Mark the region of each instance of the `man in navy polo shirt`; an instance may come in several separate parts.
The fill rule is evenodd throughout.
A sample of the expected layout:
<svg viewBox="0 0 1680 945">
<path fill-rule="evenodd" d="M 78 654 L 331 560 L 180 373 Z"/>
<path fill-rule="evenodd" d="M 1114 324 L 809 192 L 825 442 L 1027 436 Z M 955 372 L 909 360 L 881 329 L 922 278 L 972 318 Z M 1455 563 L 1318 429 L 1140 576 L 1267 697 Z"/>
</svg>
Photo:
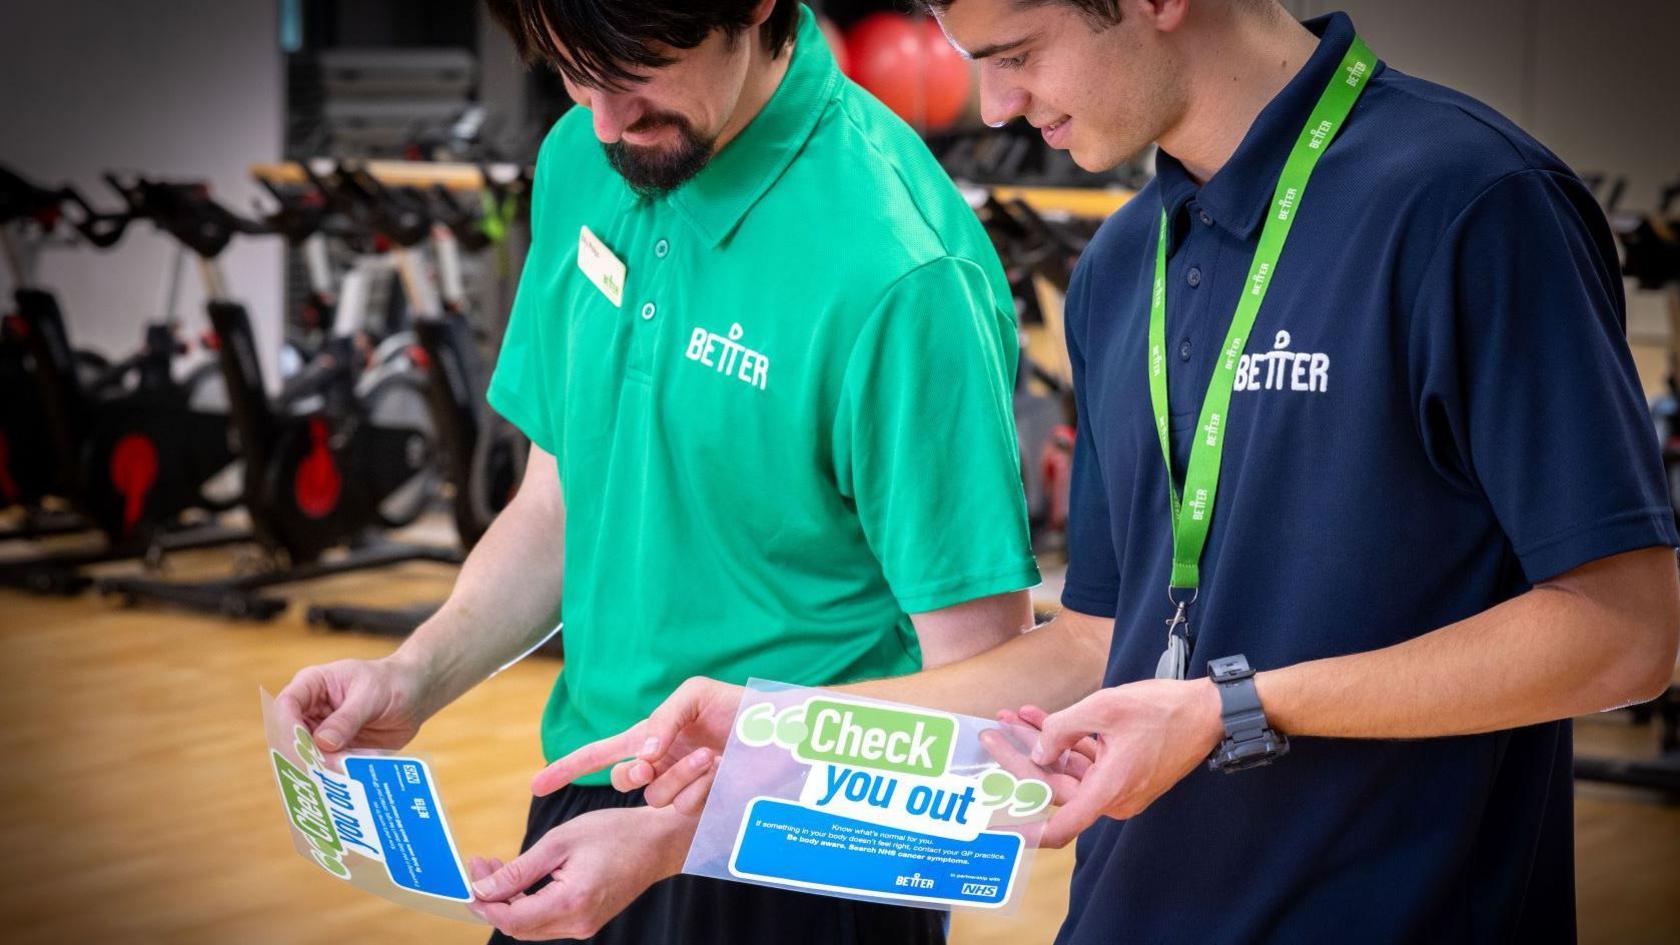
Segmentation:
<svg viewBox="0 0 1680 945">
<path fill-rule="evenodd" d="M 1159 143 L 1158 178 L 1106 224 L 1079 263 L 1065 317 L 1080 410 L 1064 612 L 1048 625 L 981 656 L 911 676 L 846 687 L 868 695 L 974 713 L 1024 704 L 1016 717 L 1043 730 L 1033 756 L 1060 768 L 1049 844 L 1080 836 L 1069 911 L 1058 942 L 1529 942 L 1574 940 L 1570 716 L 1653 698 L 1671 677 L 1680 623 L 1673 517 L 1624 333 L 1624 300 L 1610 235 L 1586 188 L 1558 158 L 1485 105 L 1382 65 L 1341 14 L 1299 25 L 1271 0 L 955 0 L 935 7 L 952 41 L 980 62 L 983 117 L 994 123 L 1022 115 L 1088 169 L 1108 168 L 1153 140 Z M 551 780 L 648 748 L 614 768 L 614 782 L 664 803 L 698 774 L 664 752 L 678 736 L 725 730 L 739 695 L 723 685 L 692 680 L 644 724 L 556 763 Z"/>
</svg>

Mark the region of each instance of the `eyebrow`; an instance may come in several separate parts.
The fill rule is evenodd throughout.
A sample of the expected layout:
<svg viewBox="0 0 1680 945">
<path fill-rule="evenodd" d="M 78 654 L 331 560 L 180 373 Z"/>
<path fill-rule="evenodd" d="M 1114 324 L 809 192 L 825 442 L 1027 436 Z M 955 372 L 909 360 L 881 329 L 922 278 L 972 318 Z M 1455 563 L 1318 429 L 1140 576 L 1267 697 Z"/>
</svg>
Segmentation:
<svg viewBox="0 0 1680 945">
<path fill-rule="evenodd" d="M 1037 32 L 1006 42 L 992 44 L 964 54 L 971 60 L 979 60 L 993 57 L 1021 46 L 1037 38 Z"/>
</svg>

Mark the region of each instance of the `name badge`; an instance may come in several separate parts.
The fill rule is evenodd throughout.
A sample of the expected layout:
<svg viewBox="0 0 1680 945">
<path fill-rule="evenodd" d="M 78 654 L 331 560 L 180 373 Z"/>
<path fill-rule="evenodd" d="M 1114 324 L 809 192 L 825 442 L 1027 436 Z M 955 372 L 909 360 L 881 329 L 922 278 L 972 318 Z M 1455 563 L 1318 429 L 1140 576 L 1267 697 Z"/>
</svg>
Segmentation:
<svg viewBox="0 0 1680 945">
<path fill-rule="evenodd" d="M 603 295 L 617 308 L 622 305 L 624 283 L 627 271 L 625 264 L 585 225 L 580 230 L 578 257 L 578 267 Z"/>
</svg>

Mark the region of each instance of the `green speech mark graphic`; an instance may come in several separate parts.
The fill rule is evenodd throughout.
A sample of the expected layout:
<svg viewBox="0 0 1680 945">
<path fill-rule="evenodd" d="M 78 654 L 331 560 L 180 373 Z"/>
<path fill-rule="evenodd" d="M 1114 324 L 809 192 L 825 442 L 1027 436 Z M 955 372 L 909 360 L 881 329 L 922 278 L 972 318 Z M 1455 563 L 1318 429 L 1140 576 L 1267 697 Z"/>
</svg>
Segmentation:
<svg viewBox="0 0 1680 945">
<path fill-rule="evenodd" d="M 323 769 L 325 766 L 309 731 L 301 725 L 296 725 L 294 731 L 294 748 L 300 757 L 306 765 Z"/>
<path fill-rule="evenodd" d="M 1012 797 L 1016 789 L 1016 780 L 1007 771 L 995 770 L 986 774 L 980 781 L 981 800 L 984 805 L 994 807 L 1002 805 Z"/>
<path fill-rule="evenodd" d="M 803 706 L 797 706 L 783 711 L 777 718 L 775 738 L 778 744 L 790 748 L 803 742 L 810 732 L 805 722 L 805 711 Z"/>
<path fill-rule="evenodd" d="M 753 705 L 744 710 L 739 717 L 736 726 L 737 737 L 745 744 L 751 747 L 763 747 L 773 743 L 790 750 L 803 741 L 808 735 L 804 706 L 793 706 L 776 713 L 772 704 L 766 702 Z"/>
<path fill-rule="evenodd" d="M 1049 784 L 1035 779 L 1029 779 L 1020 782 L 1015 791 L 1014 796 L 1016 803 L 1009 811 L 1016 816 L 1026 816 L 1037 813 L 1049 805 L 1052 794 Z"/>
<path fill-rule="evenodd" d="M 737 720 L 736 733 L 741 742 L 751 747 L 762 747 L 771 743 L 775 738 L 776 726 L 773 716 L 773 706 L 769 703 L 765 702 L 753 705 L 745 709 Z"/>
<path fill-rule="evenodd" d="M 1016 816 L 1028 816 L 1043 810 L 1050 802 L 1052 793 L 1047 783 L 1036 779 L 1017 780 L 1010 772 L 999 769 L 986 773 L 980 780 L 981 801 L 985 806 L 998 807 L 1011 804 L 1009 812 Z"/>
</svg>

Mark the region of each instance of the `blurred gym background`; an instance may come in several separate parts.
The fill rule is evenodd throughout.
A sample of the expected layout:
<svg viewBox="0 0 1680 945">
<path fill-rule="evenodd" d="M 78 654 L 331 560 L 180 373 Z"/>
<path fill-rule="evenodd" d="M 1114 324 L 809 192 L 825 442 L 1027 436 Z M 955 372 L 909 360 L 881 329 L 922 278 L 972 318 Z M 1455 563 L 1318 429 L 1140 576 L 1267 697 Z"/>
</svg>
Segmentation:
<svg viewBox="0 0 1680 945">
<path fill-rule="evenodd" d="M 524 254 L 523 208 L 537 142 L 570 103 L 553 75 L 524 70 L 501 32 L 471 0 L 8 0 L 0 5 L 0 166 L 15 175 L 0 206 L 20 258 L 5 277 L 6 363 L 0 394 L 13 465 L 31 435 L 40 461 L 0 478 L 0 746 L 0 921 L 8 941 L 310 942 L 360 937 L 479 942 L 480 931 L 396 910 L 323 878 L 291 852 L 260 742 L 255 688 L 278 689 L 299 665 L 382 653 L 449 590 L 454 564 L 504 496 L 523 444 L 484 411 L 482 395 Z M 1626 253 L 1630 341 L 1676 481 L 1675 355 L 1680 339 L 1680 82 L 1671 66 L 1680 17 L 1673 0 L 1636 0 L 1587 8 L 1554 0 L 1284 1 L 1299 18 L 1343 8 L 1389 64 L 1475 95 L 1515 120 L 1594 182 Z M 1054 608 L 1072 435 L 1059 303 L 1072 263 L 1096 226 L 1152 174 L 1148 152 L 1108 175 L 1085 174 L 1026 127 L 981 127 L 972 68 L 948 47 L 936 26 L 887 0 L 812 1 L 844 69 L 923 133 L 994 236 L 1015 290 L 1025 344 L 1016 408 L 1035 540 L 1049 577 L 1039 603 Z M 1680 942 L 1680 701 L 1672 690 L 1662 701 L 1578 724 L 1577 841 L 1582 942 Z M 107 427 L 144 408 L 180 437 L 230 409 L 220 350 L 235 330 L 255 347 L 254 389 L 302 416 L 355 396 L 412 469 L 331 534 L 299 536 L 241 510 L 237 444 L 195 443 L 145 459 Z M 535 725 L 561 654 L 549 651 L 513 668 L 433 721 L 415 747 L 432 754 L 463 852 L 508 855 L 519 838 L 528 776 L 540 765 Z M 958 918 L 954 942 L 1049 942 L 1063 911 L 1071 851 L 1040 856 L 1030 904 L 1014 919 Z M 245 308 L 247 327 L 207 318 L 200 266 L 182 247 L 183 230 L 230 227 L 214 276 Z M 198 492 L 155 516 L 128 498 L 184 455 L 205 453 Z M 57 318 L 68 345 L 62 405 L 39 397 L 38 318 Z M 471 369 L 453 405 L 473 422 L 455 431 L 431 399 L 435 365 L 456 356 Z M 301 471 L 330 451 L 276 420 L 274 462 L 296 438 Z M 351 497 L 362 458 L 320 478 L 319 502 Z M 138 478 L 99 490 L 73 469 L 98 444 L 98 465 Z M 13 304 L 20 268 L 57 306 L 46 314 Z M 46 458 L 71 426 L 80 444 L 56 466 Z M 215 206 L 277 233 L 243 234 Z"/>
</svg>

